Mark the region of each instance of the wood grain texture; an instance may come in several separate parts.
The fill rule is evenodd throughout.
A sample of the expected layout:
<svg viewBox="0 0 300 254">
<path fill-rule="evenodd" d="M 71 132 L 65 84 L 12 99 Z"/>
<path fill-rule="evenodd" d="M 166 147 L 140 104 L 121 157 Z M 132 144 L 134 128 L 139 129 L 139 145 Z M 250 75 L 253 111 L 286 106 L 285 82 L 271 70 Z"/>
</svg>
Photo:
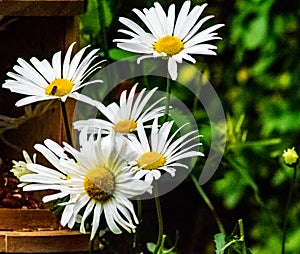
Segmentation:
<svg viewBox="0 0 300 254">
<path fill-rule="evenodd" d="M 0 233 L 0 253 L 2 253 L 6 251 L 6 236 Z"/>
<path fill-rule="evenodd" d="M 54 215 L 50 210 L 44 209 L 18 209 L 0 208 L 0 230 L 31 230 L 52 229 L 57 229 L 60 227 L 58 219 Z"/>
<path fill-rule="evenodd" d="M 9 16 L 73 16 L 81 14 L 84 12 L 84 0 L 4 0 L 0 1 L 0 15 Z"/>
<path fill-rule="evenodd" d="M 65 230 L 42 231 L 24 232 L 12 231 L 14 232 L 4 231 L 0 231 L 0 250 L 5 253 L 68 253 L 81 252 L 88 251 L 89 241 L 90 235 L 81 233 L 77 231 L 75 231 L 64 229 Z"/>
</svg>

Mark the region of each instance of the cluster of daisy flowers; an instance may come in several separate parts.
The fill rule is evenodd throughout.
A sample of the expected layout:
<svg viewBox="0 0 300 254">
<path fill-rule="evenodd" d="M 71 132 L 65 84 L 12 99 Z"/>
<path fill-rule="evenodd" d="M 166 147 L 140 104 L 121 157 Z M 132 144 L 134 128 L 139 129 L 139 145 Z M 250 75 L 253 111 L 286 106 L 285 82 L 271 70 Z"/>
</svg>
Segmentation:
<svg viewBox="0 0 300 254">
<path fill-rule="evenodd" d="M 34 148 L 47 159 L 53 167 L 47 167 L 26 159 L 26 165 L 27 172 L 21 176 L 20 180 L 25 191 L 56 190 L 54 194 L 43 197 L 44 202 L 67 198 L 65 202 L 58 204 L 65 207 L 61 219 L 61 224 L 73 228 L 75 223 L 79 223 L 81 232 L 86 233 L 86 222 L 89 217 L 92 225 L 91 240 L 95 236 L 99 228 L 101 214 L 103 214 L 108 227 L 113 233 L 121 233 L 120 227 L 130 232 L 134 232 L 138 220 L 135 214 L 134 207 L 130 199 L 135 199 L 145 193 L 152 193 L 152 182 L 158 180 L 164 171 L 175 177 L 176 168 L 188 169 L 188 165 L 180 163 L 182 159 L 204 155 L 197 148 L 202 144 L 198 142 L 200 136 L 196 131 L 185 134 L 176 139 L 175 138 L 184 126 L 171 133 L 174 121 L 166 122 L 159 126 L 159 117 L 163 115 L 163 107 L 152 105 L 151 109 L 146 108 L 147 103 L 156 90 L 156 88 L 147 93 L 144 88 L 137 96 L 135 84 L 126 99 L 127 91 L 123 91 L 120 97 L 120 104 L 112 103 L 105 107 L 99 100 L 93 103 L 108 118 L 104 119 L 91 119 L 74 122 L 75 128 L 79 130 L 79 150 L 65 142 L 61 145 L 50 139 L 45 140 L 43 144 L 36 144 Z M 148 130 L 144 125 L 150 122 Z M 192 142 L 194 146 L 186 146 Z"/>
<path fill-rule="evenodd" d="M 85 233 L 88 221 L 91 227 L 91 240 L 100 231 L 100 221 L 103 216 L 108 227 L 113 233 L 120 234 L 123 228 L 129 232 L 134 232 L 138 221 L 132 200 L 146 193 L 152 193 L 152 181 L 159 181 L 164 172 L 174 178 L 177 170 L 187 170 L 190 166 L 184 163 L 184 159 L 203 156 L 199 149 L 199 135 L 197 130 L 181 135 L 184 126 L 178 126 L 172 121 L 159 122 L 164 113 L 165 107 L 159 105 L 163 97 L 150 105 L 150 100 L 156 92 L 157 88 L 148 91 L 144 88 L 137 94 L 138 83 L 128 91 L 123 91 L 120 96 L 119 104 L 114 102 L 106 106 L 101 102 L 90 98 L 78 92 L 81 88 L 93 83 L 101 84 L 102 80 L 87 81 L 101 66 L 101 61 L 97 61 L 97 48 L 87 53 L 87 46 L 71 57 L 74 43 L 68 49 L 63 60 L 61 51 L 54 54 L 51 62 L 45 60 L 41 61 L 34 57 L 30 59 L 30 63 L 20 58 L 17 60 L 18 64 L 13 67 L 14 72 L 7 72 L 8 78 L 2 87 L 27 96 L 17 101 L 16 106 L 22 106 L 40 101 L 56 99 L 64 103 L 68 97 L 84 102 L 98 109 L 105 119 L 90 119 L 77 121 L 72 124 L 79 133 L 78 143 L 75 148 L 70 143 L 59 144 L 47 138 L 42 144 L 37 144 L 33 147 L 48 160 L 51 166 L 45 166 L 36 162 L 35 155 L 32 161 L 27 153 L 24 163 L 18 162 L 13 170 L 22 170 L 20 180 L 25 191 L 53 190 L 55 192 L 42 198 L 44 202 L 59 200 L 59 205 L 64 207 L 61 217 L 61 225 L 73 228 L 76 224 L 80 224 L 80 231 Z M 177 64 L 185 60 L 196 62 L 189 54 L 214 54 L 215 46 L 202 42 L 219 39 L 214 31 L 223 26 L 219 24 L 198 32 L 204 22 L 213 16 L 208 16 L 197 21 L 207 4 L 196 6 L 190 11 L 190 1 L 185 1 L 175 21 L 175 4 L 170 5 L 167 15 L 159 4 L 155 2 L 154 7 L 140 11 L 136 9 L 133 10 L 142 20 L 151 33 L 147 32 L 134 22 L 125 18 L 120 18 L 120 22 L 127 26 L 130 30 L 119 31 L 132 37 L 131 39 L 116 39 L 117 46 L 123 49 L 144 54 L 139 60 L 149 57 L 162 57 L 168 59 L 168 69 L 171 78 L 175 80 L 177 76 Z"/>
</svg>

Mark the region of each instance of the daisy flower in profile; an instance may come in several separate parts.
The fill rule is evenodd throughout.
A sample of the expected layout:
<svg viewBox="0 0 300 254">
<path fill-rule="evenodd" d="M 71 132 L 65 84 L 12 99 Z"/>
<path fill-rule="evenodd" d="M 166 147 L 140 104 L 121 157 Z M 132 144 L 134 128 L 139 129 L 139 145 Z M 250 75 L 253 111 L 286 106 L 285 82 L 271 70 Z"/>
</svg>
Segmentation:
<svg viewBox="0 0 300 254">
<path fill-rule="evenodd" d="M 154 7 L 148 9 L 144 8 L 143 12 L 137 9 L 132 9 L 143 22 L 149 31 L 146 31 L 133 21 L 123 17 L 118 20 L 131 30 L 120 29 L 119 32 L 133 37 L 129 39 L 115 39 L 119 48 L 132 52 L 146 54 L 138 59 L 138 64 L 142 59 L 154 57 L 162 57 L 168 59 L 168 70 L 171 78 L 176 81 L 177 75 L 177 63 L 181 63 L 185 60 L 195 63 L 196 61 L 190 54 L 215 55 L 216 46 L 204 42 L 222 38 L 217 36 L 216 30 L 225 25 L 221 24 L 217 24 L 198 32 L 203 23 L 213 17 L 213 15 L 207 16 L 198 21 L 199 18 L 207 4 L 197 5 L 189 12 L 191 3 L 190 1 L 185 1 L 176 19 L 175 16 L 175 4 L 170 4 L 167 15 L 158 2 L 154 3 Z"/>
<path fill-rule="evenodd" d="M 27 164 L 32 163 L 36 163 L 36 154 L 33 154 L 32 160 L 27 152 L 28 151 L 23 150 L 23 156 L 25 160 L 26 161 L 17 161 L 13 160 L 12 162 L 13 164 L 13 168 L 12 166 L 11 172 L 18 178 L 19 178 L 23 175 L 30 173 L 32 173 L 32 171 L 31 171 L 27 168 Z"/>
<path fill-rule="evenodd" d="M 51 140 L 45 140 L 45 146 L 37 145 L 37 149 L 55 166 L 55 170 L 43 166 L 38 164 L 29 164 L 28 168 L 35 173 L 22 176 L 20 180 L 30 184 L 24 186 L 25 191 L 52 189 L 60 191 L 57 193 L 43 197 L 43 201 L 50 201 L 64 196 L 69 195 L 69 201 L 59 204 L 65 207 L 60 221 L 63 226 L 67 225 L 72 229 L 77 221 L 80 223 L 80 231 L 86 234 L 86 224 L 91 220 L 91 240 L 99 230 L 100 219 L 104 217 L 109 228 L 113 233 L 118 234 L 122 232 L 120 227 L 130 232 L 134 231 L 138 222 L 133 205 L 129 199 L 147 192 L 151 192 L 151 186 L 143 181 L 134 178 L 134 173 L 127 167 L 127 162 L 126 147 L 121 145 L 117 148 L 112 135 L 101 137 L 100 132 L 96 135 L 88 135 L 87 131 L 85 128 L 80 134 L 80 150 L 77 150 L 65 142 L 63 148 Z M 74 159 L 66 158 L 65 152 L 72 155 Z"/>
<path fill-rule="evenodd" d="M 203 156 L 203 154 L 194 148 L 200 147 L 201 143 L 194 141 L 202 135 L 195 135 L 197 131 L 192 131 L 182 136 L 175 140 L 175 136 L 179 134 L 181 130 L 185 125 L 178 129 L 170 136 L 171 129 L 174 122 L 165 122 L 159 129 L 157 117 L 153 122 L 151 132 L 149 139 L 147 138 L 145 130 L 141 123 L 137 128 L 137 136 L 130 136 L 129 139 L 130 140 L 129 144 L 131 147 L 137 154 L 136 158 L 130 163 L 132 170 L 136 172 L 136 178 L 140 179 L 144 177 L 146 182 L 152 183 L 153 179 L 159 179 L 162 171 L 168 172 L 171 176 L 175 176 L 176 167 L 188 168 L 188 166 L 177 161 L 183 159 L 198 156 Z"/>
<path fill-rule="evenodd" d="M 88 103 L 92 103 L 92 100 L 85 96 L 78 93 L 77 90 L 91 83 L 102 82 L 101 80 L 96 80 L 85 82 L 86 78 L 95 71 L 100 68 L 100 62 L 94 63 L 98 49 L 91 50 L 86 56 L 83 56 L 88 46 L 77 52 L 71 60 L 71 55 L 75 42 L 69 46 L 63 61 L 60 51 L 54 54 L 52 58 L 52 64 L 45 59 L 41 61 L 34 57 L 30 59 L 30 64 L 20 57 L 17 61 L 19 63 L 13 67 L 14 72 L 8 72 L 7 76 L 11 78 L 6 80 L 2 87 L 9 89 L 13 92 L 26 95 L 26 97 L 16 102 L 16 106 L 21 106 L 40 101 L 55 99 L 59 99 L 65 102 L 68 96 L 78 100 L 84 101 Z"/>
<path fill-rule="evenodd" d="M 90 132 L 97 132 L 101 128 L 105 132 L 109 133 L 113 131 L 120 134 L 125 135 L 129 134 L 137 128 L 137 123 L 144 123 L 155 118 L 164 115 L 164 106 L 156 107 L 158 103 L 165 98 L 162 98 L 148 105 L 150 100 L 157 89 L 157 87 L 146 93 L 145 87 L 140 93 L 136 94 L 136 89 L 138 84 L 135 84 L 130 91 L 127 99 L 127 91 L 125 90 L 121 93 L 119 105 L 114 102 L 105 107 L 101 102 L 95 102 L 98 109 L 108 120 L 98 119 L 92 119 L 75 121 L 73 125 L 75 129 L 81 130 L 87 126 Z"/>
</svg>

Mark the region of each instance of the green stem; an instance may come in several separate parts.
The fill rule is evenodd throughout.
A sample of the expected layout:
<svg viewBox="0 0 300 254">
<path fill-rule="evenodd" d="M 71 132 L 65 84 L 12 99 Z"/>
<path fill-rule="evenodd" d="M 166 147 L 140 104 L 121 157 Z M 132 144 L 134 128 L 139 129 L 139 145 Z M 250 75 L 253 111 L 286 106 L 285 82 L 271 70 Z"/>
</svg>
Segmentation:
<svg viewBox="0 0 300 254">
<path fill-rule="evenodd" d="M 242 241 L 242 254 L 247 254 L 247 252 L 244 233 L 243 223 L 242 219 L 239 219 L 238 222 L 240 234 L 240 238 Z"/>
<path fill-rule="evenodd" d="M 226 235 L 224 227 L 215 209 L 210 200 L 199 183 L 195 176 L 191 172 L 190 176 L 196 188 L 196 189 L 207 205 L 211 211 L 214 216 L 215 219 L 220 232 Z"/>
<path fill-rule="evenodd" d="M 139 226 L 136 231 L 133 238 L 134 238 L 133 241 L 133 247 L 134 253 L 140 253 L 138 244 L 139 240 L 139 236 L 141 231 L 142 213 L 142 201 L 139 199 L 137 199 L 137 215 L 139 223 L 140 223 Z"/>
<path fill-rule="evenodd" d="M 157 182 L 154 182 L 153 186 L 155 201 L 157 214 L 158 224 L 158 237 L 156 246 L 153 253 L 156 254 L 160 252 L 160 249 L 163 242 L 163 219 L 160 202 L 158 191 L 158 186 Z M 166 90 L 166 100 L 164 118 L 164 122 L 167 122 L 169 113 L 170 98 L 172 87 L 172 83 L 170 78 L 168 75 L 167 79 Z"/>
<path fill-rule="evenodd" d="M 73 144 L 70 130 L 69 125 L 68 119 L 67 112 L 65 104 L 65 102 L 61 101 L 59 102 L 61 102 L 61 106 L 63 117 L 65 129 L 67 137 L 67 142 L 68 140 L 69 145 L 73 146 Z"/>
<path fill-rule="evenodd" d="M 156 181 L 154 184 L 153 191 L 154 189 L 155 202 L 157 214 L 158 224 L 158 237 L 157 241 L 156 246 L 153 253 L 156 254 L 158 254 L 162 244 L 163 234 L 163 218 L 161 208 L 160 201 L 158 193 L 158 186 Z"/>
<path fill-rule="evenodd" d="M 148 81 L 148 77 L 149 76 L 145 75 L 143 77 L 143 83 L 147 90 L 151 90 L 151 88 Z"/>
<path fill-rule="evenodd" d="M 89 254 L 94 254 L 94 239 L 93 239 L 89 241 Z"/>
<path fill-rule="evenodd" d="M 193 101 L 192 112 L 197 112 L 197 108 L 199 107 L 197 107 L 199 99 L 198 97 L 200 93 L 201 87 L 201 85 L 198 85 L 194 88 L 196 89 Z M 199 83 L 201 84 L 203 83 L 200 83 L 200 80 Z M 198 82 L 198 79 L 197 80 Z"/>
<path fill-rule="evenodd" d="M 138 216 L 139 221 L 142 221 L 142 202 L 139 198 L 137 201 Z"/>
<path fill-rule="evenodd" d="M 104 11 L 105 13 L 104 4 L 104 0 L 98 0 L 98 5 L 99 21 L 101 32 L 100 41 L 101 39 L 102 43 L 101 47 L 103 50 L 104 54 L 104 58 L 107 59 L 109 58 L 108 48 L 107 39 L 106 31 L 105 16 Z"/>
<path fill-rule="evenodd" d="M 296 166 L 294 166 L 293 178 L 292 179 L 288 195 L 286 207 L 284 215 L 283 231 L 282 244 L 282 249 L 281 253 L 283 254 L 285 253 L 285 249 L 286 233 L 286 228 L 288 220 L 288 216 L 290 203 L 293 189 L 295 184 L 296 178 Z"/>
<path fill-rule="evenodd" d="M 171 79 L 169 78 L 171 77 L 167 77 L 166 94 L 166 102 L 165 107 L 164 122 L 167 122 L 169 113 L 170 99 L 172 88 L 173 83 Z"/>
</svg>

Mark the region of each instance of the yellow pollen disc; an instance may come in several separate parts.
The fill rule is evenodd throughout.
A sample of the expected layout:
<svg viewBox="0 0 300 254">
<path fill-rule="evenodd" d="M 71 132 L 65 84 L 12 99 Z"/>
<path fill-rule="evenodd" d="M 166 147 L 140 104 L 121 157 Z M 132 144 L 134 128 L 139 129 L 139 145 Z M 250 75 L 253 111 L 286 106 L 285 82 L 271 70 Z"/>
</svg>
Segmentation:
<svg viewBox="0 0 300 254">
<path fill-rule="evenodd" d="M 113 195 L 115 188 L 115 178 L 113 174 L 108 170 L 104 168 L 94 168 L 88 172 L 84 180 L 84 189 L 88 196 L 97 201 L 103 202 L 107 200 Z"/>
<path fill-rule="evenodd" d="M 136 122 L 132 120 L 123 120 L 115 124 L 114 129 L 115 132 L 122 133 L 128 133 L 132 131 L 133 128 L 134 130 L 137 126 Z"/>
<path fill-rule="evenodd" d="M 142 154 L 140 158 L 138 160 L 138 166 L 146 170 L 154 170 L 159 168 L 160 167 L 165 165 L 166 161 L 165 157 L 160 154 L 161 153 L 153 152 L 147 152 L 143 154 Z"/>
<path fill-rule="evenodd" d="M 45 93 L 48 95 L 58 96 L 61 97 L 70 93 L 72 89 L 74 84 L 72 81 L 64 79 L 56 79 L 52 81 L 45 90 Z"/>
<path fill-rule="evenodd" d="M 172 36 L 169 35 L 159 39 L 154 45 L 154 50 L 158 52 L 159 53 L 164 53 L 168 55 L 169 56 L 175 55 L 177 54 L 184 49 L 184 45 L 182 41 L 179 38 Z"/>
</svg>

